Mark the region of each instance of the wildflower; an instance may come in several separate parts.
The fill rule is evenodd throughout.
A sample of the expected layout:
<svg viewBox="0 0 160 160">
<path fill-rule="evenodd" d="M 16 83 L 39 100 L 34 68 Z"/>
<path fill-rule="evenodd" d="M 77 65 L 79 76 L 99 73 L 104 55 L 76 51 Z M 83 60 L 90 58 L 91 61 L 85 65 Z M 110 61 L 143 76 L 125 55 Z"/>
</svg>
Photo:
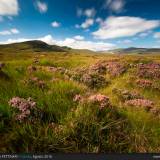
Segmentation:
<svg viewBox="0 0 160 160">
<path fill-rule="evenodd" d="M 109 98 L 107 96 L 100 94 L 97 94 L 93 95 L 88 98 L 89 102 L 90 102 L 94 103 L 99 104 L 99 108 L 102 109 L 107 106 L 110 106 Z"/>
<path fill-rule="evenodd" d="M 9 105 L 13 107 L 14 108 L 18 109 L 18 114 L 16 115 L 16 119 L 20 121 L 22 121 L 26 118 L 29 117 L 30 113 L 31 115 L 31 110 L 35 108 L 36 106 L 36 102 L 35 102 L 29 97 L 27 100 L 23 98 L 18 97 L 14 97 L 9 101 Z"/>
<path fill-rule="evenodd" d="M 75 95 L 75 97 L 73 99 L 74 102 L 80 102 L 82 100 L 82 96 L 79 94 Z"/>
<path fill-rule="evenodd" d="M 138 92 L 134 91 L 131 92 L 127 90 L 119 89 L 114 88 L 112 91 L 122 99 L 123 101 L 133 99 L 143 99 L 143 98 Z"/>
<path fill-rule="evenodd" d="M 138 86 L 144 88 L 148 87 L 152 87 L 153 86 L 153 82 L 149 80 L 141 79 L 139 80 L 136 81 L 136 82 Z"/>
<path fill-rule="evenodd" d="M 106 67 L 105 63 L 104 63 L 100 61 L 101 62 L 98 62 L 95 64 L 89 67 L 90 72 L 92 72 L 100 74 L 105 74 L 106 72 Z"/>
<path fill-rule="evenodd" d="M 125 72 L 126 71 L 126 67 L 120 63 L 118 62 L 108 62 L 107 65 L 107 69 L 110 74 L 114 77 L 118 76 Z"/>
<path fill-rule="evenodd" d="M 105 78 L 102 74 L 104 74 L 106 70 L 106 68 L 104 64 L 96 63 L 96 64 L 91 66 L 87 68 L 84 67 L 76 69 L 77 70 L 73 71 L 66 70 L 64 74 L 67 75 L 69 79 L 77 81 L 83 83 L 90 88 L 99 88 L 104 86 L 108 83 Z"/>
<path fill-rule="evenodd" d="M 46 86 L 45 82 L 42 80 L 41 80 L 37 77 L 33 77 L 31 78 L 26 82 L 29 84 L 34 85 L 42 89 L 44 89 Z"/>
<path fill-rule="evenodd" d="M 154 104 L 153 102 L 147 99 L 132 99 L 134 100 L 129 100 L 125 101 L 126 106 L 127 105 L 136 106 L 146 107 L 148 109 L 152 108 Z"/>
<path fill-rule="evenodd" d="M 137 75 L 141 78 L 154 78 L 159 79 L 160 77 L 160 64 L 158 63 L 149 63 L 147 64 L 140 64 L 136 67 L 138 67 L 137 70 L 138 68 Z"/>
<path fill-rule="evenodd" d="M 160 115 L 160 109 L 155 107 L 151 109 L 150 112 L 155 115 L 158 116 Z"/>
</svg>

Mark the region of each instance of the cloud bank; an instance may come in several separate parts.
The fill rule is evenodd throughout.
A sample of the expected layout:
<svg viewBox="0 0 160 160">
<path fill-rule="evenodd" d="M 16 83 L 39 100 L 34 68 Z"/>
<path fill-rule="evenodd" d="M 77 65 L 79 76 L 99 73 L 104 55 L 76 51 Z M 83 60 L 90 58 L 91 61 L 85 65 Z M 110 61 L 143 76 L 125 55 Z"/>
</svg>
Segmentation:
<svg viewBox="0 0 160 160">
<path fill-rule="evenodd" d="M 16 0 L 0 0 L 0 15 L 3 16 L 13 16 L 18 15 L 19 8 L 18 1 Z"/>
<path fill-rule="evenodd" d="M 128 37 L 133 36 L 139 33 L 147 31 L 155 28 L 159 26 L 160 26 L 160 21 L 156 20 L 148 20 L 138 17 L 131 17 L 127 16 L 117 17 L 111 16 L 101 23 L 101 24 L 98 30 L 92 33 L 93 36 L 98 39 L 110 39 L 124 37 Z"/>
<path fill-rule="evenodd" d="M 9 30 L 0 31 L 0 35 L 4 36 L 9 35 L 15 34 L 19 34 L 20 32 L 18 29 L 14 28 L 13 28 Z"/>
</svg>

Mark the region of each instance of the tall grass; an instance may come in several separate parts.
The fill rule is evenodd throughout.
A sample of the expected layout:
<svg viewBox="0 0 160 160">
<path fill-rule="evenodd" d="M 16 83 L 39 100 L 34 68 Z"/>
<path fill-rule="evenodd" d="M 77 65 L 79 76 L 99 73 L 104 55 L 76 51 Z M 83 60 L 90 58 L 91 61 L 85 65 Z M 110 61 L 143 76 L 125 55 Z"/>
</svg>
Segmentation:
<svg viewBox="0 0 160 160">
<path fill-rule="evenodd" d="M 1 54 L 1 61 L 5 62 L 6 66 L 2 71 L 0 75 L 0 152 L 63 152 L 67 153 L 80 152 L 86 153 L 115 152 L 121 152 L 125 153 L 136 152 L 160 152 L 160 128 L 159 117 L 154 117 L 151 113 L 147 113 L 144 109 L 126 108 L 117 96 L 112 92 L 113 88 L 126 89 L 131 91 L 133 89 L 139 92 L 145 97 L 154 101 L 157 107 L 160 107 L 160 99 L 159 101 L 160 92 L 147 89 L 140 89 L 133 83 L 136 78 L 135 75 L 136 69 L 128 69 L 126 73 L 115 78 L 105 75 L 110 82 L 109 84 L 103 88 L 94 90 L 88 88 L 84 85 L 74 81 L 65 79 L 63 74 L 52 73 L 45 70 L 39 69 L 32 73 L 27 72 L 27 67 L 33 64 L 33 59 L 35 55 L 40 59 L 39 64 L 34 64 L 37 68 L 43 66 L 44 68 L 48 66 L 63 67 L 68 69 L 72 69 L 90 65 L 99 60 L 106 60 L 115 59 L 116 55 L 96 55 L 79 53 L 79 54 L 70 53 L 66 54 L 49 53 L 37 54 L 26 53 L 23 55 L 15 52 L 15 57 L 11 54 Z M 32 97 L 43 116 L 39 116 L 33 123 L 29 121 L 19 122 L 14 119 L 15 112 L 8 103 L 11 98 L 17 96 L 23 98 Z M 101 93 L 109 96 L 113 108 L 107 108 L 101 112 L 98 107 L 99 106 L 86 103 L 80 104 L 73 101 L 74 96 L 78 94 L 86 97 L 86 93 Z M 160 61 L 160 57 L 155 55 L 154 57 L 150 56 L 146 57 L 142 56 L 131 56 L 127 55 L 120 58 L 121 62 L 133 63 L 137 63 L 141 62 L 146 63 L 150 61 Z M 36 86 L 24 83 L 24 81 L 32 77 L 37 77 L 45 82 L 46 88 L 43 89 Z M 53 78 L 57 78 L 59 80 L 52 81 Z"/>
</svg>

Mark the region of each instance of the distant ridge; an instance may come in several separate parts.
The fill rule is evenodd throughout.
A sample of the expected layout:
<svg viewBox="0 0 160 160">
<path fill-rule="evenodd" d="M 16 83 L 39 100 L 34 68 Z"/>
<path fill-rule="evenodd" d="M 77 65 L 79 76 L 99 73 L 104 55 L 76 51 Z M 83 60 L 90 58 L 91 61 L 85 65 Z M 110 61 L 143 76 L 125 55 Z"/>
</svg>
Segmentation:
<svg viewBox="0 0 160 160">
<path fill-rule="evenodd" d="M 114 53 L 117 54 L 115 53 L 122 54 L 145 54 L 156 53 L 160 53 L 160 48 L 143 48 L 129 47 L 131 48 L 119 49 L 111 50 L 107 51 L 110 53 Z"/>
<path fill-rule="evenodd" d="M 117 49 L 105 51 L 95 51 L 84 49 L 73 49 L 69 47 L 65 46 L 50 45 L 42 41 L 38 40 L 31 40 L 33 41 L 28 41 L 16 43 L 8 44 L 0 44 L 0 53 L 4 53 L 5 52 L 9 53 L 18 52 L 27 52 L 25 53 L 32 52 L 66 52 L 70 51 L 76 53 L 89 53 L 93 54 L 98 53 L 103 53 L 120 54 L 152 54 L 156 53 L 160 54 L 160 48 L 135 48 L 137 47 L 123 48 Z"/>
<path fill-rule="evenodd" d="M 62 47 L 55 45 L 49 45 L 46 43 L 42 41 L 36 40 L 32 40 L 34 41 L 27 41 L 18 43 L 6 44 L 0 45 L 0 51 L 6 51 L 4 50 L 11 51 L 9 50 L 15 51 L 13 50 L 18 51 L 27 51 L 31 50 L 35 52 L 43 52 L 47 51 L 47 52 L 49 51 L 64 52 L 68 50 L 70 48 L 66 47 Z"/>
</svg>

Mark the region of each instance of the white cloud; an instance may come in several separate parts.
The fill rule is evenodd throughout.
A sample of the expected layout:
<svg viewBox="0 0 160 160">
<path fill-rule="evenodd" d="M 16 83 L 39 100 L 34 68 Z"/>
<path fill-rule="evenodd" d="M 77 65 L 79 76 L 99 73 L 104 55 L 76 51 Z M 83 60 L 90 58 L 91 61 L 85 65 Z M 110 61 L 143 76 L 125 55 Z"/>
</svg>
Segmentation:
<svg viewBox="0 0 160 160">
<path fill-rule="evenodd" d="M 17 39 L 8 39 L 7 41 L 3 41 L 3 43 L 1 40 L 0 44 L 9 44 L 22 42 L 29 41 L 33 39 L 20 38 Z"/>
<path fill-rule="evenodd" d="M 56 28 L 59 27 L 60 27 L 60 23 L 56 21 L 55 21 L 51 23 L 52 27 Z"/>
<path fill-rule="evenodd" d="M 85 29 L 91 26 L 92 24 L 93 26 L 94 20 L 92 19 L 88 19 L 83 23 L 82 22 L 81 27 Z"/>
<path fill-rule="evenodd" d="M 13 34 L 17 34 L 20 33 L 19 30 L 18 30 L 15 28 L 8 30 L 0 31 L 0 35 L 4 36 Z"/>
<path fill-rule="evenodd" d="M 160 38 L 160 32 L 156 32 L 154 35 L 154 38 Z"/>
<path fill-rule="evenodd" d="M 19 8 L 18 1 L 19 0 L 0 0 L 0 14 L 1 16 L 5 16 L 12 15 L 13 16 L 14 15 L 18 15 Z"/>
<path fill-rule="evenodd" d="M 93 8 L 89 8 L 85 10 L 84 10 L 80 8 L 78 8 L 77 11 L 77 15 L 78 17 L 83 16 L 85 16 L 89 18 L 94 17 L 96 14 L 96 10 Z"/>
<path fill-rule="evenodd" d="M 72 38 L 67 38 L 63 40 L 56 40 L 50 35 L 45 36 L 40 38 L 32 39 L 18 38 L 20 39 L 8 39 L 8 40 L 4 42 L 0 42 L 1 44 L 5 44 L 12 43 L 28 41 L 33 40 L 40 40 L 45 42 L 51 45 L 67 46 L 75 49 L 87 49 L 95 51 L 104 51 L 109 50 L 115 48 L 115 45 L 111 43 L 101 42 L 97 42 L 81 40 L 77 40 Z"/>
<path fill-rule="evenodd" d="M 75 36 L 74 35 L 74 39 L 79 40 L 84 40 L 84 37 L 79 35 Z"/>
<path fill-rule="evenodd" d="M 132 43 L 132 40 L 126 39 L 127 40 L 122 40 L 118 41 L 118 43 L 127 44 Z"/>
<path fill-rule="evenodd" d="M 52 45 L 56 43 L 56 42 L 51 35 L 47 35 L 41 38 L 38 38 L 38 40 L 40 40 L 48 44 Z"/>
<path fill-rule="evenodd" d="M 94 17 L 96 13 L 96 10 L 93 8 L 89 8 L 91 9 L 87 9 L 84 11 L 84 15 L 86 15 L 88 17 Z"/>
<path fill-rule="evenodd" d="M 18 29 L 14 28 L 10 30 L 11 32 L 11 33 L 15 34 L 19 34 L 20 33 Z"/>
<path fill-rule="evenodd" d="M 77 40 L 70 38 L 66 38 L 65 40 L 56 42 L 57 45 L 62 46 L 66 46 L 76 49 L 87 49 L 95 51 L 103 51 L 112 49 L 116 46 L 114 44 L 102 42 L 85 41 L 83 40 Z"/>
<path fill-rule="evenodd" d="M 36 5 L 40 13 L 46 13 L 48 9 L 48 5 L 46 3 L 39 1 L 38 2 L 37 0 Z"/>
<path fill-rule="evenodd" d="M 5 31 L 0 31 L 0 35 L 4 36 L 7 35 L 11 35 L 11 32 L 7 30 L 3 30 Z"/>
<path fill-rule="evenodd" d="M 106 8 L 113 12 L 119 13 L 123 11 L 125 5 L 125 1 L 123 0 L 106 0 L 105 5 L 104 3 L 104 8 Z"/>
<path fill-rule="evenodd" d="M 85 22 L 84 22 L 80 25 L 76 24 L 75 27 L 77 28 L 81 28 L 86 29 L 93 25 L 94 23 L 94 19 L 90 18 L 88 19 L 86 19 Z"/>
<path fill-rule="evenodd" d="M 160 26 L 160 21 L 158 20 L 148 20 L 138 17 L 131 17 L 127 16 L 117 17 L 112 16 L 107 19 L 101 24 L 99 29 L 91 34 L 96 38 L 101 39 L 109 39 L 122 37 L 126 37 L 133 36 L 139 33 L 147 31 L 155 28 L 159 26 Z"/>
</svg>

